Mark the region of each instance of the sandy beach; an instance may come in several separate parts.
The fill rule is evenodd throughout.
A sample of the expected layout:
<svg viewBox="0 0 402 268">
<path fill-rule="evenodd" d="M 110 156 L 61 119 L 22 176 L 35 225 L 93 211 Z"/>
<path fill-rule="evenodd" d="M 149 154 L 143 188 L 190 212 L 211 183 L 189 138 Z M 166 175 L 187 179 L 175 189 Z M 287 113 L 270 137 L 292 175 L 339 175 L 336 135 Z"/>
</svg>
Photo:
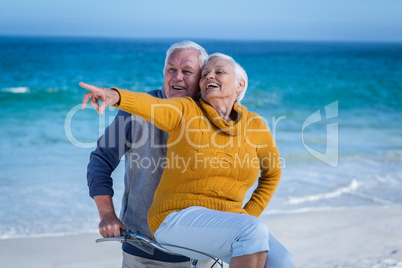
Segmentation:
<svg viewBox="0 0 402 268">
<path fill-rule="evenodd" d="M 294 255 L 297 268 L 298 267 L 402 267 L 402 208 L 362 208 L 333 211 L 313 212 L 268 218 L 267 223 L 271 231 Z"/>
<path fill-rule="evenodd" d="M 265 218 L 270 231 L 295 255 L 296 267 L 402 267 L 402 208 L 395 207 L 385 208 L 360 208 L 331 211 L 311 212 L 279 216 Z M 0 239 L 0 267 L 36 267 L 40 268 L 55 267 L 71 268 L 92 267 L 121 267 L 121 255 L 120 244 L 116 242 L 111 242 L 95 244 L 95 239 L 100 236 L 96 234 L 86 234 L 56 237 Z"/>
</svg>

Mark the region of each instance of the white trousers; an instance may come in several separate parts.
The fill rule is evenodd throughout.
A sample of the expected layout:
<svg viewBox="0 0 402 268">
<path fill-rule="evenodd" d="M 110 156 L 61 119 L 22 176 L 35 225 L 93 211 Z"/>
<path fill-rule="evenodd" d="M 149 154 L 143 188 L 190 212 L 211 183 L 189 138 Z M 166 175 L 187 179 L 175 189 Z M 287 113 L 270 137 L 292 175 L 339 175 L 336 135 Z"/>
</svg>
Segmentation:
<svg viewBox="0 0 402 268">
<path fill-rule="evenodd" d="M 275 268 L 290 267 L 294 267 L 294 262 L 293 257 L 284 246 L 275 239 L 268 231 L 266 224 L 261 220 L 253 216 L 243 214 L 224 212 L 209 209 L 202 207 L 190 207 L 183 210 L 172 213 L 168 216 L 156 231 L 154 235 L 157 241 L 162 244 L 169 244 L 188 248 L 206 253 L 229 263 L 232 257 L 252 254 L 263 251 L 268 251 L 266 262 L 266 267 Z M 189 257 L 202 260 L 208 258 L 200 254 L 183 249 L 165 246 L 170 250 Z"/>
</svg>

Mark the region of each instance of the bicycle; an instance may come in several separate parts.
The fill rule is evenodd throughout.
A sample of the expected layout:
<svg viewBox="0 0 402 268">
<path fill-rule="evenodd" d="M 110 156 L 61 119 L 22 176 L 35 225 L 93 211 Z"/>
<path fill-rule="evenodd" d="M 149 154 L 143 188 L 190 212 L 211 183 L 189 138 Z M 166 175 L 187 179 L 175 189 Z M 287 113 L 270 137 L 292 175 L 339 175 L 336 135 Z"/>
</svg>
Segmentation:
<svg viewBox="0 0 402 268">
<path fill-rule="evenodd" d="M 143 235 L 138 232 L 132 232 L 129 230 L 123 231 L 123 236 L 117 237 L 101 238 L 96 240 L 96 243 L 108 241 L 114 241 L 123 242 L 134 241 L 141 244 L 144 243 L 150 245 L 159 250 L 169 254 L 177 255 L 182 256 L 182 255 L 165 248 L 166 247 L 170 247 L 188 250 L 205 256 L 215 261 L 211 267 L 211 268 L 218 264 L 222 268 L 223 268 L 223 261 L 208 254 L 192 249 L 184 247 L 169 244 L 165 244 L 159 243 Z M 190 258 L 192 268 L 196 268 L 197 264 L 199 261 L 198 259 Z"/>
</svg>

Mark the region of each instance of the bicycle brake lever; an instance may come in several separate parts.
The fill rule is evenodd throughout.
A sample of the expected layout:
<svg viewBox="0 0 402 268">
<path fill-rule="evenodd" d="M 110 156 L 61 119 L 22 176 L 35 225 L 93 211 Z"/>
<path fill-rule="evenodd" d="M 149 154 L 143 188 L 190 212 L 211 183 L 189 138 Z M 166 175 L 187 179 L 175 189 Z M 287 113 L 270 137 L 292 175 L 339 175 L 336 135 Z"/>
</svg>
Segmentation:
<svg viewBox="0 0 402 268">
<path fill-rule="evenodd" d="M 109 241 L 113 241 L 124 242 L 128 239 L 124 236 L 120 236 L 122 237 L 114 237 L 104 238 L 96 239 L 96 243 Z"/>
</svg>

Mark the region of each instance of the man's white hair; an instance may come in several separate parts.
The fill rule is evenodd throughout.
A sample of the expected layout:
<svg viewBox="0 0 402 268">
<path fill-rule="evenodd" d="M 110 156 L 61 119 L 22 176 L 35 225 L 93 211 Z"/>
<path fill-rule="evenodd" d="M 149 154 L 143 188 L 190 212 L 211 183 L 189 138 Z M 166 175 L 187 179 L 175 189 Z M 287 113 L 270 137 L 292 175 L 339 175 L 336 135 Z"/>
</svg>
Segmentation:
<svg viewBox="0 0 402 268">
<path fill-rule="evenodd" d="M 194 42 L 190 41 L 183 41 L 174 44 L 168 49 L 166 53 L 165 64 L 163 70 L 163 74 L 165 74 L 166 67 L 170 56 L 173 52 L 179 49 L 184 49 L 198 51 L 199 53 L 200 69 L 204 66 L 207 61 L 208 57 L 208 55 L 205 49 L 199 45 Z"/>
<path fill-rule="evenodd" d="M 237 84 L 241 81 L 239 80 L 244 80 L 245 84 L 244 89 L 240 92 L 235 101 L 235 102 L 239 103 L 243 99 L 247 89 L 248 85 L 248 77 L 246 71 L 242 68 L 240 64 L 239 64 L 231 57 L 227 55 L 220 53 L 212 53 L 208 58 L 207 62 L 213 59 L 223 59 L 229 61 L 232 65 L 233 66 L 236 77 L 236 84 Z"/>
</svg>

